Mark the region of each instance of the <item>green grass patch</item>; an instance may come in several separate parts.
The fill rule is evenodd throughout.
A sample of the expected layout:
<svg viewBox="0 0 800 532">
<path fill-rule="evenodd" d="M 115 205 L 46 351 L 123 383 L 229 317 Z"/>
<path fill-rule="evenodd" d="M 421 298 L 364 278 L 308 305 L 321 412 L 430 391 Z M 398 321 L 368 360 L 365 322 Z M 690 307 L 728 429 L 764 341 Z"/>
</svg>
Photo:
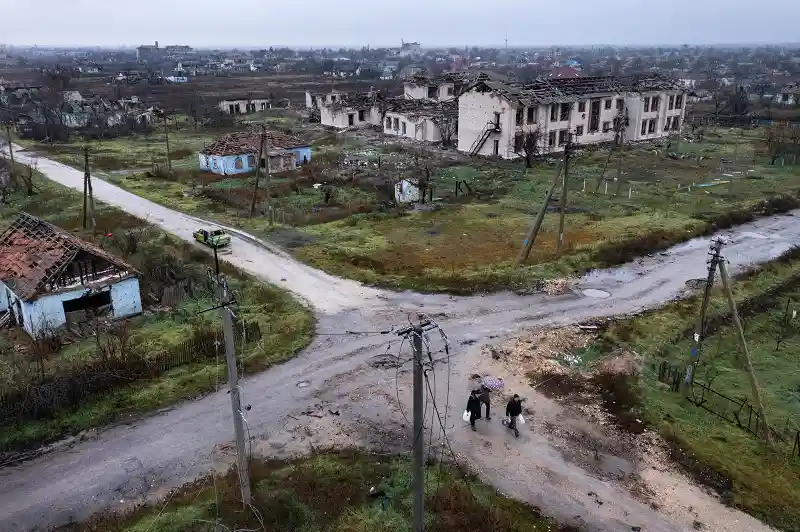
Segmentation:
<svg viewBox="0 0 800 532">
<path fill-rule="evenodd" d="M 409 460 L 403 457 L 381 456 L 352 452 L 325 454 L 293 461 L 255 462 L 251 467 L 254 511 L 242 512 L 236 476 L 231 472 L 217 479 L 206 478 L 180 489 L 159 514 L 149 507 L 142 508 L 127 516 L 104 516 L 85 524 L 71 525 L 70 532 L 102 532 L 109 530 L 128 532 L 174 532 L 194 530 L 213 530 L 215 521 L 228 530 L 254 529 L 287 532 L 407 532 L 412 531 L 411 470 Z M 463 478 L 448 466 L 431 465 L 428 469 L 426 479 L 426 530 L 433 532 L 461 532 L 468 529 L 483 532 L 564 532 L 568 530 L 543 517 L 537 509 L 507 498 L 472 477 Z M 371 486 L 379 492 L 376 496 L 369 496 Z"/>
</svg>

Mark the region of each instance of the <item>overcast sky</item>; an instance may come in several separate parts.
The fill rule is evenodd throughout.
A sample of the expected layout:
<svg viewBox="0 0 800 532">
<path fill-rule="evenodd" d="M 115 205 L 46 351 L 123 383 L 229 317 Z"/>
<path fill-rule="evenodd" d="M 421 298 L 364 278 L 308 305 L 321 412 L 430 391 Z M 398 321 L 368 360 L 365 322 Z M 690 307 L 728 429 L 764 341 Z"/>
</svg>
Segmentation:
<svg viewBox="0 0 800 532">
<path fill-rule="evenodd" d="M 1 19 L 0 42 L 9 44 L 133 46 L 158 40 L 160 44 L 185 44 L 198 47 L 258 47 L 274 45 L 303 46 L 364 46 L 399 45 L 401 39 L 420 42 L 422 46 L 501 45 L 507 32 L 509 45 L 639 44 L 787 43 L 799 41 L 800 0 L 674 0 L 650 2 L 645 0 L 521 0 L 506 2 L 487 0 L 292 0 L 0 0 Z"/>
</svg>

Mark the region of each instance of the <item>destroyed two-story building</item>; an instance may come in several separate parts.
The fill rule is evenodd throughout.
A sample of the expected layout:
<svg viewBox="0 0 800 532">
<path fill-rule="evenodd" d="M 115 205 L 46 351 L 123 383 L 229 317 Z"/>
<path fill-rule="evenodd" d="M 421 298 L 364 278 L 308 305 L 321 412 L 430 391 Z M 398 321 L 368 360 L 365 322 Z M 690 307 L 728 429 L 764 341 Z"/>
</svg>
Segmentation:
<svg viewBox="0 0 800 532">
<path fill-rule="evenodd" d="M 477 80 L 459 96 L 458 150 L 473 155 L 496 156 L 509 159 L 518 157 L 527 134 L 535 131 L 539 153 L 562 152 L 571 134 L 575 144 L 596 144 L 616 141 L 633 142 L 655 139 L 679 133 L 684 119 L 687 90 L 674 81 L 654 76 L 622 78 L 604 76 L 552 79 L 540 79 L 528 84 L 521 84 L 485 79 Z"/>
<path fill-rule="evenodd" d="M 0 236 L 0 321 L 20 325 L 31 337 L 36 339 L 51 335 L 63 326 L 88 320 L 95 316 L 103 316 L 118 319 L 141 313 L 142 307 L 137 269 L 104 250 L 38 218 L 22 213 Z"/>
</svg>

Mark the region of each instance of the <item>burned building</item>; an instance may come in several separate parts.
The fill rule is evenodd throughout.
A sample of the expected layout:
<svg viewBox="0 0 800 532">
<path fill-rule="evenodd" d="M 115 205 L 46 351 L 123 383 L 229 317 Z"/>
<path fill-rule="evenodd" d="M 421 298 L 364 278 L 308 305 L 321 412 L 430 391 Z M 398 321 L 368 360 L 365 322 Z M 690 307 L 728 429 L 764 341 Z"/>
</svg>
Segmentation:
<svg viewBox="0 0 800 532">
<path fill-rule="evenodd" d="M 139 314 L 142 308 L 137 270 L 104 250 L 44 221 L 23 212 L 0 236 L 0 319 L 13 322 L 22 327 L 32 338 L 40 338 L 51 334 L 67 324 L 84 321 L 96 315 L 103 315 L 117 319 Z"/>
</svg>

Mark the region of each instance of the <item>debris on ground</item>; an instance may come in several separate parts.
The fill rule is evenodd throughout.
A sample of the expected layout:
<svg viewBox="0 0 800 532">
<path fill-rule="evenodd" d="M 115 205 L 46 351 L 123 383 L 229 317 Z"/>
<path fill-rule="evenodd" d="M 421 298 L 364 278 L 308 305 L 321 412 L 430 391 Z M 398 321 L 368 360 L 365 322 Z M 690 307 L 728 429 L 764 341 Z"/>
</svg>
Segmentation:
<svg viewBox="0 0 800 532">
<path fill-rule="evenodd" d="M 575 350 L 586 347 L 594 336 L 576 326 L 568 326 L 559 328 L 535 329 L 495 346 L 484 346 L 486 357 L 499 361 L 507 372 L 514 374 L 523 374 L 536 378 L 543 375 L 566 374 L 574 366 L 581 363 L 580 357 L 575 354 Z"/>
<path fill-rule="evenodd" d="M 564 295 L 570 293 L 571 291 L 568 279 L 563 278 L 559 279 L 555 279 L 549 280 L 544 281 L 542 289 L 547 295 Z"/>
</svg>

